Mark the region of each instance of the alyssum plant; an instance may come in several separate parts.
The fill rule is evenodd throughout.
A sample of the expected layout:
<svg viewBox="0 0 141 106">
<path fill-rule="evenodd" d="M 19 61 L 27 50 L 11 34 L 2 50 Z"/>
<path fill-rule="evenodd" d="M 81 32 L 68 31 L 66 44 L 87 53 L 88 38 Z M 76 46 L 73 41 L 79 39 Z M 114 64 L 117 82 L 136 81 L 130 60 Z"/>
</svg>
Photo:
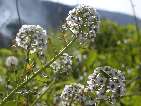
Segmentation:
<svg viewBox="0 0 141 106">
<path fill-rule="evenodd" d="M 77 41 L 81 44 L 86 44 L 93 43 L 96 37 L 96 34 L 99 28 L 99 18 L 95 9 L 92 7 L 84 5 L 81 5 L 77 7 L 70 11 L 66 19 L 66 22 L 62 27 L 64 31 L 68 31 L 72 33 L 71 39 L 70 42 L 67 42 L 66 46 L 57 53 L 50 61 L 46 62 L 45 56 L 47 49 L 48 43 L 47 41 L 48 37 L 46 32 L 43 28 L 38 25 L 23 25 L 17 34 L 15 41 L 16 41 L 16 46 L 21 47 L 26 53 L 26 59 L 25 70 L 28 69 L 32 68 L 33 69 L 32 73 L 26 75 L 26 76 L 22 82 L 17 84 L 17 88 L 16 86 L 11 92 L 7 94 L 8 95 L 2 99 L 1 105 L 4 105 L 9 99 L 12 96 L 25 86 L 41 72 L 43 72 L 46 68 L 50 68 L 53 72 L 54 73 L 54 77 L 47 86 L 48 87 L 43 87 L 42 92 L 40 92 L 36 99 L 33 101 L 32 106 L 37 104 L 40 99 L 52 86 L 57 80 L 57 78 L 61 77 L 63 75 L 68 75 L 72 68 L 73 61 L 72 60 L 73 56 L 71 56 L 67 53 L 64 52 L 72 45 L 72 43 Z M 62 92 L 59 97 L 60 101 L 58 105 L 63 106 L 70 106 L 79 105 L 84 106 L 89 102 L 93 101 L 93 105 L 96 105 L 100 103 L 100 101 L 107 101 L 110 103 L 115 104 L 116 100 L 125 95 L 125 77 L 120 70 L 115 69 L 109 66 L 101 66 L 103 67 L 98 67 L 94 70 L 92 74 L 88 76 L 88 79 L 85 85 L 78 83 L 72 83 L 68 85 L 65 85 L 65 86 Z M 9 56 L 6 61 L 6 65 L 9 67 L 15 67 L 18 63 L 18 59 L 13 56 Z M 34 62 L 34 59 L 35 55 L 38 59 L 38 62 Z M 42 106 L 42 104 L 39 105 Z"/>
</svg>

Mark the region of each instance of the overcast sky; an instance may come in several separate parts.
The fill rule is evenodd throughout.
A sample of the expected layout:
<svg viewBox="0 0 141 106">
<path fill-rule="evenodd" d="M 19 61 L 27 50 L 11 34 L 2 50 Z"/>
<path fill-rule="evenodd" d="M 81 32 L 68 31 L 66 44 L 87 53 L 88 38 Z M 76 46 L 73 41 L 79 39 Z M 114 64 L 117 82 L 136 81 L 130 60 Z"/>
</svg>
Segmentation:
<svg viewBox="0 0 141 106">
<path fill-rule="evenodd" d="M 81 4 L 87 4 L 95 7 L 96 8 L 102 9 L 106 10 L 119 12 L 128 14 L 133 15 L 133 12 L 131 7 L 130 0 L 49 0 L 51 1 L 60 2 L 64 4 L 72 5 Z M 141 0 L 131 0 L 135 3 L 134 4 L 136 10 L 136 14 L 141 20 Z"/>
</svg>

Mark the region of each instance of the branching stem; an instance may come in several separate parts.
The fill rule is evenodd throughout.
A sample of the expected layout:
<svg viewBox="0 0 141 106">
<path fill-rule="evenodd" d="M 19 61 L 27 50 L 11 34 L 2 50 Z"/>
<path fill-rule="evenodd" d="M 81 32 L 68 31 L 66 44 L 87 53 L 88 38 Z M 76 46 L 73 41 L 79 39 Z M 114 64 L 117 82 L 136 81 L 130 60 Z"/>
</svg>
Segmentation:
<svg viewBox="0 0 141 106">
<path fill-rule="evenodd" d="M 62 55 L 63 52 L 74 42 L 77 38 L 75 35 L 72 40 L 61 50 L 58 54 L 53 57 L 55 58 L 53 58 L 42 68 L 37 71 L 33 74 L 27 79 L 25 80 L 14 89 L 4 98 L 0 104 L 1 105 L 3 105 L 13 94 L 24 86 L 31 80 L 35 77 L 43 70 L 50 66 L 60 55 Z"/>
</svg>

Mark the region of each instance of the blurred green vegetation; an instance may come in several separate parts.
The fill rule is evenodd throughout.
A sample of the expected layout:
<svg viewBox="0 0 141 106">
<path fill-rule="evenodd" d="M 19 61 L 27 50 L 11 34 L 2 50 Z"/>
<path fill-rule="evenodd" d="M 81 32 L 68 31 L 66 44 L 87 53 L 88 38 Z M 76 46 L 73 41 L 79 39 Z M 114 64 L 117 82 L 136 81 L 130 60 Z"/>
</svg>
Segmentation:
<svg viewBox="0 0 141 106">
<path fill-rule="evenodd" d="M 137 34 L 136 29 L 134 25 L 122 25 L 122 26 L 108 20 L 103 20 L 101 23 L 100 29 L 98 33 L 94 45 L 92 42 L 88 47 L 88 48 L 83 45 L 79 45 L 78 42 L 74 43 L 71 48 L 66 51 L 69 54 L 79 59 L 74 59 L 73 70 L 71 74 L 67 77 L 63 76 L 59 77 L 57 81 L 45 95 L 39 101 L 39 103 L 46 104 L 50 106 L 56 106 L 57 99 L 55 99 L 61 92 L 65 84 L 69 84 L 74 82 L 78 82 L 86 85 L 87 76 L 93 72 L 94 68 L 100 66 L 109 65 L 113 67 L 122 70 L 125 75 L 127 80 L 126 82 L 127 86 L 127 90 L 126 95 L 128 95 L 124 97 L 118 101 L 117 106 L 140 106 L 141 104 L 141 47 L 141 40 Z M 25 62 L 25 54 L 23 50 L 15 48 L 10 48 L 6 49 L 0 49 L 0 102 L 3 97 L 7 95 L 16 85 L 18 83 L 22 82 L 25 74 L 24 66 Z M 9 100 L 5 106 L 16 106 L 16 102 L 18 101 L 19 106 L 26 106 L 27 101 L 30 105 L 37 96 L 37 93 L 43 86 L 48 85 L 51 81 L 53 76 L 53 72 L 50 68 L 46 68 L 48 69 L 44 70 L 30 82 L 29 81 L 28 85 L 22 88 L 23 94 L 18 93 L 14 95 Z M 62 48 L 63 48 L 68 41 L 63 38 L 71 36 L 68 32 L 66 37 L 62 37 L 62 33 L 50 31 L 49 34 L 48 46 L 47 55 L 48 61 Z M 19 60 L 19 64 L 16 69 L 17 73 L 18 82 L 15 82 L 15 75 L 13 71 L 5 66 L 5 58 L 12 55 L 17 56 Z M 100 106 L 109 106 L 110 104 L 105 103 L 101 103 Z M 6 88 L 6 83 L 10 84 L 8 90 Z M 11 100 L 18 94 L 18 99 Z M 24 93 L 25 90 L 28 90 L 28 93 Z M 27 74 L 32 74 L 32 70 L 31 72 Z"/>
</svg>

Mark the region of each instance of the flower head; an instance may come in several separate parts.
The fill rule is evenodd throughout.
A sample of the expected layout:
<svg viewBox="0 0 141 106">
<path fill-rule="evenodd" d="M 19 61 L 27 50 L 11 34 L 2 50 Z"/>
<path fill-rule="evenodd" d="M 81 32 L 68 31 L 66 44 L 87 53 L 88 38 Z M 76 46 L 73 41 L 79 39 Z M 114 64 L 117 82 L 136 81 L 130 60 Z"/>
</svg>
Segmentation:
<svg viewBox="0 0 141 106">
<path fill-rule="evenodd" d="M 14 56 L 10 56 L 6 58 L 6 62 L 5 63 L 7 67 L 11 67 L 19 65 L 18 64 L 18 59 Z"/>
<path fill-rule="evenodd" d="M 99 67 L 94 70 L 93 74 L 91 74 L 88 78 L 87 85 L 88 83 L 87 89 L 92 92 L 95 92 L 96 90 L 96 99 L 99 99 L 110 100 L 111 103 L 114 103 L 112 102 L 116 100 L 112 100 L 115 99 L 119 97 L 124 95 L 125 93 L 125 78 L 121 71 L 115 69 L 109 66 L 105 66 L 103 67 Z"/>
<path fill-rule="evenodd" d="M 17 46 L 18 46 L 30 51 L 30 53 L 39 52 L 41 54 L 44 52 L 47 47 L 47 37 L 46 30 L 42 30 L 44 29 L 38 25 L 23 25 L 17 34 L 16 38 L 16 42 Z"/>
<path fill-rule="evenodd" d="M 72 102 L 81 102 L 83 98 L 83 95 L 84 85 L 78 84 L 74 83 L 76 84 L 69 85 L 65 85 L 64 90 L 63 90 L 61 95 L 61 99 L 64 105 L 67 106 L 68 103 L 68 105 Z"/>
<path fill-rule="evenodd" d="M 66 29 L 69 29 L 71 31 L 76 35 L 77 35 L 81 43 L 87 42 L 85 41 L 88 40 L 93 42 L 96 36 L 96 32 L 98 31 L 99 25 L 99 18 L 98 18 L 96 10 L 92 7 L 84 5 L 79 5 L 78 7 L 74 8 L 74 9 L 69 11 L 68 17 L 66 19 L 66 25 L 64 25 L 62 26 Z"/>
<path fill-rule="evenodd" d="M 55 73 L 61 73 L 59 74 L 64 73 L 69 73 L 70 70 L 72 70 L 72 56 L 68 55 L 67 53 L 63 53 L 62 56 L 61 56 L 55 61 L 51 64 L 51 67 Z"/>
</svg>

